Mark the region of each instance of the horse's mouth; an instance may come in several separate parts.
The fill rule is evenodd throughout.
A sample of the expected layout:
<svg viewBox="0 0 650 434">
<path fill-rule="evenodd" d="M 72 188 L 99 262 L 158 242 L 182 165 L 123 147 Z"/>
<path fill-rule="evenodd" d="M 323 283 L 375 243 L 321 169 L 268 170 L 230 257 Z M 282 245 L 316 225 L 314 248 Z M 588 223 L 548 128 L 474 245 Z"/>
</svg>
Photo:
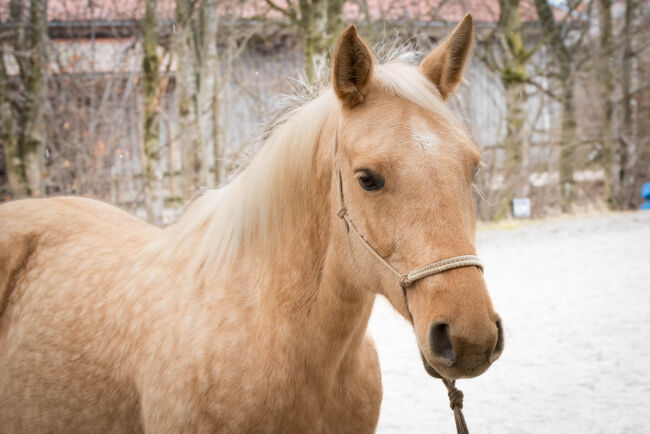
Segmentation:
<svg viewBox="0 0 650 434">
<path fill-rule="evenodd" d="M 421 358 L 426 372 L 431 376 L 435 378 L 442 378 L 442 377 L 428 362 L 422 353 L 423 352 L 420 352 Z"/>
<path fill-rule="evenodd" d="M 442 370 L 443 374 L 436 370 L 427 360 L 421 352 L 420 353 L 421 359 L 426 372 L 432 377 L 442 379 L 453 380 L 463 378 L 473 378 L 485 372 L 489 368 L 490 364 L 480 366 L 476 368 L 464 371 L 459 371 L 457 367 L 454 365 L 447 368 L 443 367 Z"/>
</svg>

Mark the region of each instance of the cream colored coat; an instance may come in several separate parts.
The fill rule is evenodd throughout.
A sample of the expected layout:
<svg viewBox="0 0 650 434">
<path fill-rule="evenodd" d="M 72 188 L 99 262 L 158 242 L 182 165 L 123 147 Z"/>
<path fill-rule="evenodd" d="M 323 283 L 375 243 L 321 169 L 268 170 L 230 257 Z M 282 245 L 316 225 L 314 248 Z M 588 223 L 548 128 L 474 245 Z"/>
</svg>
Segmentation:
<svg viewBox="0 0 650 434">
<path fill-rule="evenodd" d="M 344 31 L 334 57 L 333 88 L 281 120 L 249 167 L 227 187 L 206 193 L 191 204 L 179 222 L 162 231 L 106 204 L 78 197 L 17 201 L 0 206 L 0 433 L 75 432 L 135 432 L 162 433 L 195 432 L 374 432 L 377 423 L 382 393 L 378 357 L 366 330 L 376 292 L 385 295 L 402 315 L 406 312 L 395 278 L 349 237 L 336 214 L 338 197 L 333 179 L 334 164 L 341 170 L 350 213 L 384 257 L 405 270 L 448 256 L 474 253 L 474 224 L 471 195 L 471 174 L 479 159 L 478 152 L 443 102 L 460 81 L 473 37 L 471 18 L 466 18 L 448 39 L 416 69 L 399 64 L 378 66 L 353 26 Z M 478 375 L 486 369 L 497 342 L 496 317 L 479 270 L 467 268 L 450 271 L 418 286 L 409 297 L 415 332 L 427 364 L 449 378 Z M 457 358 L 453 366 L 442 365 L 427 345 L 429 323 L 443 317 L 449 324 Z M 387 185 L 382 192 L 366 192 L 358 186 L 356 166 L 383 172 Z M 420 130 L 435 131 L 441 143 L 430 143 Z M 340 137 L 338 156 L 334 159 L 335 134 Z"/>
</svg>

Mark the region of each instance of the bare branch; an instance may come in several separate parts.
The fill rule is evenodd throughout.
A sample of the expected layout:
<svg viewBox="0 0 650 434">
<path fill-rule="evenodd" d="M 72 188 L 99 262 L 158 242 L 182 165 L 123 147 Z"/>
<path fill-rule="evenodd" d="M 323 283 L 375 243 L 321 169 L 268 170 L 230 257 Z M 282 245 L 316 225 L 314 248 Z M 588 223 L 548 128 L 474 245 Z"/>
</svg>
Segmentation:
<svg viewBox="0 0 650 434">
<path fill-rule="evenodd" d="M 293 8 L 283 8 L 278 5 L 271 0 L 265 0 L 267 4 L 271 9 L 279 12 L 288 18 L 291 22 L 295 24 L 298 22 L 297 17 L 296 10 Z M 291 5 L 290 1 L 287 3 Z"/>
</svg>

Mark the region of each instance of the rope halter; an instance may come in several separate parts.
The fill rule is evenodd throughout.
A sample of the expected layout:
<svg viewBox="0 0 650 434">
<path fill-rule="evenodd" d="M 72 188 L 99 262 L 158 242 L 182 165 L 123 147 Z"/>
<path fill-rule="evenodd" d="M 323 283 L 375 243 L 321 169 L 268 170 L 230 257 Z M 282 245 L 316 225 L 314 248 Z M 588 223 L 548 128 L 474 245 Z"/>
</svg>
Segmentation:
<svg viewBox="0 0 650 434">
<path fill-rule="evenodd" d="M 342 183 L 341 170 L 335 169 L 339 198 L 339 207 L 337 215 L 345 223 L 347 234 L 351 232 L 357 236 L 363 246 L 381 263 L 397 277 L 402 291 L 405 309 L 411 324 L 414 324 L 412 315 L 408 306 L 407 289 L 413 286 L 416 281 L 438 274 L 457 268 L 475 266 L 483 272 L 484 266 L 479 257 L 474 255 L 461 255 L 433 262 L 406 273 L 402 273 L 385 259 L 359 231 L 352 221 L 345 204 Z M 454 413 L 455 422 L 458 434 L 468 434 L 468 429 L 462 411 L 463 392 L 455 387 L 455 380 L 441 378 L 447 389 L 451 407 Z M 336 134 L 335 157 L 338 147 L 338 130 Z"/>
<path fill-rule="evenodd" d="M 358 230 L 352 221 L 345 204 L 342 186 L 341 174 L 340 169 L 336 171 L 337 184 L 339 195 L 339 208 L 337 214 L 340 219 L 345 223 L 347 233 L 351 232 L 357 236 L 364 247 L 398 278 L 399 283 L 403 290 L 412 286 L 416 281 L 457 268 L 473 266 L 477 267 L 483 272 L 483 264 L 479 257 L 474 255 L 465 255 L 457 256 L 433 262 L 416 269 L 407 273 L 402 273 L 395 267 L 383 258 L 379 253 Z M 412 318 L 407 304 L 406 306 L 409 317 L 412 323 Z"/>
</svg>

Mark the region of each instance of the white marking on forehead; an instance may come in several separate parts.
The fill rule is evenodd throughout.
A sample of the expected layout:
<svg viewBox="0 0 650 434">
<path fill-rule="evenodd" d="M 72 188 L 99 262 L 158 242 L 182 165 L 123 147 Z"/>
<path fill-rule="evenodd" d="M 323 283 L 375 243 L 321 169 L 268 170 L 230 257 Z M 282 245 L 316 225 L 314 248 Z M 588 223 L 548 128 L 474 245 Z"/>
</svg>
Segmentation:
<svg viewBox="0 0 650 434">
<path fill-rule="evenodd" d="M 419 147 L 423 150 L 429 152 L 433 151 L 433 152 L 437 151 L 441 142 L 440 138 L 433 132 L 430 129 L 422 120 L 413 120 L 411 126 L 412 135 L 414 140 Z"/>
</svg>

